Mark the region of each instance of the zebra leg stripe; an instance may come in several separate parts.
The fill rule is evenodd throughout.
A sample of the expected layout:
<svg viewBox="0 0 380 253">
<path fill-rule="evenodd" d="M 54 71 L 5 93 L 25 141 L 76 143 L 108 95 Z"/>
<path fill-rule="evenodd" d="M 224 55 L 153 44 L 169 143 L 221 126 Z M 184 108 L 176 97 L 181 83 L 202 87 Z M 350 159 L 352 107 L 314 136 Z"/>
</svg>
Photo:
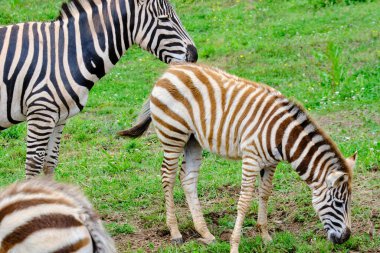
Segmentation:
<svg viewBox="0 0 380 253">
<path fill-rule="evenodd" d="M 198 240 L 204 244 L 209 244 L 215 241 L 215 237 L 211 234 L 208 228 L 203 215 L 197 191 L 197 185 L 199 173 L 199 168 L 201 164 L 202 156 L 202 148 L 194 137 L 191 137 L 185 147 L 184 155 L 184 159 L 180 175 L 181 184 L 184 190 L 186 198 L 193 220 L 196 231 L 203 237 Z"/>
<path fill-rule="evenodd" d="M 26 178 L 29 179 L 37 175 L 42 171 L 44 164 L 47 146 L 54 130 L 55 126 L 55 122 L 38 117 L 33 117 L 28 119 L 27 134 L 27 143 L 26 170 Z"/>
<path fill-rule="evenodd" d="M 232 234 L 230 243 L 231 245 L 231 253 L 239 253 L 238 249 L 240 241 L 241 233 L 242 228 L 245 216 L 249 208 L 253 198 L 254 188 L 255 179 L 259 172 L 259 166 L 257 162 L 253 158 L 249 156 L 243 155 L 242 177 L 241 190 L 237 208 L 238 210 L 237 217 L 234 229 Z"/>
<path fill-rule="evenodd" d="M 267 206 L 268 200 L 272 192 L 273 186 L 272 181 L 275 170 L 276 167 L 268 167 L 270 168 L 263 169 L 260 171 L 261 181 L 260 179 L 259 198 L 259 204 L 258 217 L 257 226 L 259 229 L 261 233 L 261 235 L 264 241 L 268 241 L 272 240 L 271 236 L 269 235 L 267 221 Z"/>
<path fill-rule="evenodd" d="M 47 147 L 47 151 L 43 169 L 45 175 L 53 176 L 54 172 L 54 170 L 58 164 L 59 150 L 61 138 L 64 126 L 65 126 L 65 122 L 64 122 L 54 128 L 54 130 L 51 136 Z"/>
<path fill-rule="evenodd" d="M 170 147 L 169 151 L 164 148 L 164 159 L 162 165 L 161 171 L 162 175 L 162 185 L 164 190 L 165 196 L 165 202 L 167 214 L 166 215 L 166 222 L 168 227 L 170 231 L 172 243 L 179 244 L 183 243 L 182 235 L 179 230 L 178 225 L 177 219 L 175 215 L 175 207 L 174 202 L 173 191 L 179 159 L 183 148 L 177 148 L 180 150 L 177 152 L 171 151 L 174 147 Z"/>
</svg>

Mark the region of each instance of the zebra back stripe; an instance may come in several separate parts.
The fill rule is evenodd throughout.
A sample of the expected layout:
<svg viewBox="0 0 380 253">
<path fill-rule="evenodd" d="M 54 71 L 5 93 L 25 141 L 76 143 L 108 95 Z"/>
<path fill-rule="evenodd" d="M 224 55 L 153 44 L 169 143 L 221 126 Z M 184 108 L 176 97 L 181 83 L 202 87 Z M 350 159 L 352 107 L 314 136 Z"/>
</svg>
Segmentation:
<svg viewBox="0 0 380 253">
<path fill-rule="evenodd" d="M 13 184 L 0 193 L 0 253 L 12 252 L 16 253 L 29 252 L 92 252 L 116 252 L 112 240 L 106 233 L 98 217 L 90 204 L 83 194 L 74 187 L 53 182 L 46 179 L 35 179 L 24 182 Z"/>
</svg>

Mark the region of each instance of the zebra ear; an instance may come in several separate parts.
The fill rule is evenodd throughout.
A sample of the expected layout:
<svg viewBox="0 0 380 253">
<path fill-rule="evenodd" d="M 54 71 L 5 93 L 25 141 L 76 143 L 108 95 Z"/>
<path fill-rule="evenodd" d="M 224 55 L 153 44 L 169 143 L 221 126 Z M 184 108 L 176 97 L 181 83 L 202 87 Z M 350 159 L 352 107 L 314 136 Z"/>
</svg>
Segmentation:
<svg viewBox="0 0 380 253">
<path fill-rule="evenodd" d="M 357 156 L 357 150 L 353 155 L 347 158 L 346 157 L 346 161 L 351 170 L 353 170 L 356 164 Z"/>
<path fill-rule="evenodd" d="M 328 175 L 326 179 L 327 185 L 330 188 L 335 188 L 339 186 L 341 182 L 343 182 L 347 176 L 347 174 L 341 171 L 333 171 Z"/>
</svg>

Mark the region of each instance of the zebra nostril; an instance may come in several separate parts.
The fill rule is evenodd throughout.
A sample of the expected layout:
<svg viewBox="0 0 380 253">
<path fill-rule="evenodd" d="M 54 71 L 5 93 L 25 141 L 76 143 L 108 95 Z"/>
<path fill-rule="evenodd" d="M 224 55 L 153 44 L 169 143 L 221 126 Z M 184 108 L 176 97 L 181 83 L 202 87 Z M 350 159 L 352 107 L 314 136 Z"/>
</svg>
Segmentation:
<svg viewBox="0 0 380 253">
<path fill-rule="evenodd" d="M 346 228 L 343 232 L 341 238 L 342 243 L 346 241 L 350 238 L 351 232 L 352 231 L 348 228 Z"/>
<path fill-rule="evenodd" d="M 345 228 L 343 232 L 339 235 L 338 235 L 334 233 L 333 232 L 330 236 L 329 234 L 329 240 L 333 242 L 335 244 L 341 244 L 347 241 L 350 237 L 351 232 L 349 228 Z"/>
<path fill-rule="evenodd" d="M 189 62 L 195 63 L 198 59 L 198 55 L 196 47 L 193 45 L 189 45 L 187 46 L 186 61 Z"/>
</svg>

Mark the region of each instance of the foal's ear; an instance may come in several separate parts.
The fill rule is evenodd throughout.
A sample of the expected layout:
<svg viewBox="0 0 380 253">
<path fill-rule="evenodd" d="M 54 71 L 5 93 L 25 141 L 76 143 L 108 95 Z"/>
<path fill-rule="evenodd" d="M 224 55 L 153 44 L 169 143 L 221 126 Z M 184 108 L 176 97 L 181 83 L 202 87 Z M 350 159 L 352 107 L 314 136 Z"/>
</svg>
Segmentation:
<svg viewBox="0 0 380 253">
<path fill-rule="evenodd" d="M 346 159 L 347 164 L 350 168 L 352 171 L 354 168 L 356 163 L 357 157 L 357 150 L 353 155 L 347 158 Z"/>
<path fill-rule="evenodd" d="M 328 187 L 331 188 L 335 188 L 337 187 L 343 182 L 347 179 L 348 175 L 345 173 L 341 171 L 333 171 L 327 176 L 326 181 Z"/>
</svg>

